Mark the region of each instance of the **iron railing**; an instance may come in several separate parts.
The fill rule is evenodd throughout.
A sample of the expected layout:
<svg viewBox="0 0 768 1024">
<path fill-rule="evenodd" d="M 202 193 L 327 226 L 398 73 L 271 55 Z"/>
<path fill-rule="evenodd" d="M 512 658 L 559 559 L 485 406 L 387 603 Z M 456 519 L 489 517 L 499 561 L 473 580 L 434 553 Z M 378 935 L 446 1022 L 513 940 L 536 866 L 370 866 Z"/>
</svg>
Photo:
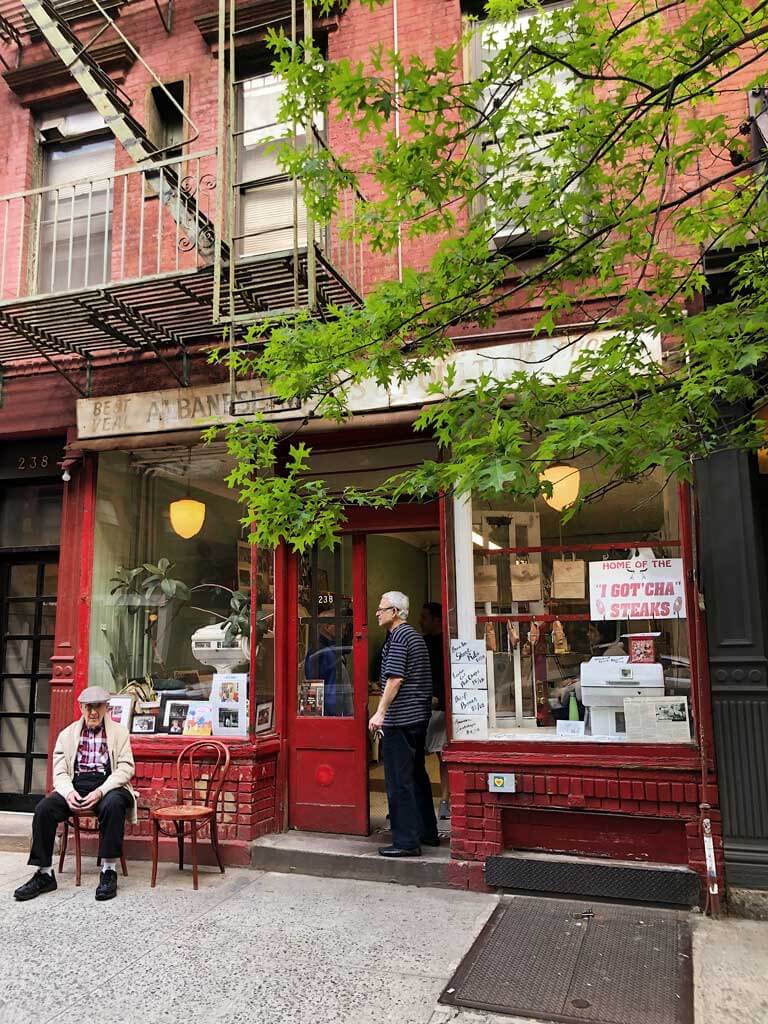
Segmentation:
<svg viewBox="0 0 768 1024">
<path fill-rule="evenodd" d="M 214 217 L 216 184 L 216 151 L 212 149 L 113 172 L 110 176 L 80 178 L 75 181 L 0 196 L 0 300 L 6 302 L 29 296 L 56 294 L 174 273 L 205 265 L 198 245 L 181 230 L 179 219 L 173 217 L 173 205 L 183 206 L 202 234 Z M 158 197 L 160 187 L 166 196 L 170 189 L 170 201 L 161 202 Z"/>
</svg>

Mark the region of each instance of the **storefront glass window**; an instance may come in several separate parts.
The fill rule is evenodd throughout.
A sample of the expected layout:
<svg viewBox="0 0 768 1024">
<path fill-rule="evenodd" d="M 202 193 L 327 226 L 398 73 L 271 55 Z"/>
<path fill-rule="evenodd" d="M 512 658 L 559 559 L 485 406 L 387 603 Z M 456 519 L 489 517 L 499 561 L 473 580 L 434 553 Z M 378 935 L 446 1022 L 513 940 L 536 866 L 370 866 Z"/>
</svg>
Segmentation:
<svg viewBox="0 0 768 1024">
<path fill-rule="evenodd" d="M 202 447 L 195 449 L 170 449 L 107 453 L 99 457 L 90 642 L 89 682 L 134 698 L 128 711 L 116 701 L 121 721 L 129 720 L 133 732 L 147 735 L 161 732 L 192 735 L 248 736 L 249 724 L 261 719 L 262 732 L 271 727 L 274 692 L 274 553 L 251 549 L 241 525 L 241 508 L 224 481 L 232 465 L 223 450 Z M 252 577 L 256 604 L 256 679 L 250 679 Z M 268 717 L 258 706 L 270 703 Z"/>
<path fill-rule="evenodd" d="M 688 619 L 678 520 L 678 488 L 654 476 L 609 490 L 563 525 L 560 510 L 571 482 L 565 467 L 549 502 L 541 498 L 532 507 L 500 495 L 496 500 L 457 501 L 454 507 L 458 620 L 455 637 L 475 642 L 452 652 L 452 701 L 455 738 L 582 740 L 617 742 L 690 742 L 693 734 Z"/>
</svg>

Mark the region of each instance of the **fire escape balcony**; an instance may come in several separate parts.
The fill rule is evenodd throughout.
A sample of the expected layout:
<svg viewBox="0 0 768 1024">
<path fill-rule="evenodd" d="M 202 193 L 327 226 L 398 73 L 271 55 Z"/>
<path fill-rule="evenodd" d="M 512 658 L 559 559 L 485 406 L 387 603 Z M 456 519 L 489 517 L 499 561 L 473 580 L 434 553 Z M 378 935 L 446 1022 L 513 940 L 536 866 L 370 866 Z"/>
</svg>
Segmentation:
<svg viewBox="0 0 768 1024">
<path fill-rule="evenodd" d="M 133 115 L 129 96 L 99 67 L 90 48 L 102 29 L 82 43 L 69 25 L 93 11 L 141 59 L 112 19 L 124 0 L 0 0 L 0 42 L 7 60 L 18 42 L 17 66 L 22 62 L 24 43 L 44 41 L 71 74 L 122 148 L 114 151 L 119 169 L 107 174 L 97 160 L 88 174 L 69 181 L 53 174 L 48 185 L 0 196 L 0 371 L 12 362 L 43 357 L 81 393 L 88 392 L 95 358 L 132 350 L 154 352 L 181 384 L 186 384 L 189 347 L 219 343 L 225 324 L 239 333 L 250 322 L 289 317 L 305 310 L 324 318 L 336 307 L 359 303 L 363 287 L 362 249 L 349 230 L 359 215 L 360 195 L 352 192 L 342 196 L 332 224 L 319 226 L 306 212 L 300 183 L 281 173 L 261 119 L 234 127 L 233 105 L 219 105 L 217 146 L 159 151 Z M 321 133 L 310 129 L 309 145 L 325 146 Z M 85 390 L 71 371 L 86 370 Z"/>
</svg>

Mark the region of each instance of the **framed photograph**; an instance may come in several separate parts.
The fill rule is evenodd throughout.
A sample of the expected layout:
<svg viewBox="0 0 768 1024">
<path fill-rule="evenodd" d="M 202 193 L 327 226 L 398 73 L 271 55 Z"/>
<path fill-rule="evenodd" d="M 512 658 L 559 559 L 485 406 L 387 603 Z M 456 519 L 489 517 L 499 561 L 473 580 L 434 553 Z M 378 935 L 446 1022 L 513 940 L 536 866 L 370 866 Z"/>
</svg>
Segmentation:
<svg viewBox="0 0 768 1024">
<path fill-rule="evenodd" d="M 236 736 L 245 737 L 248 733 L 247 701 L 249 678 L 247 673 L 216 673 L 213 678 L 210 699 L 212 711 L 213 736 Z"/>
<path fill-rule="evenodd" d="M 133 716 L 131 728 L 131 733 L 137 735 L 147 735 L 154 734 L 156 730 L 157 720 L 157 716 L 153 714 L 142 714 L 138 713 Z"/>
<path fill-rule="evenodd" d="M 204 737 L 213 735 L 213 713 L 210 702 L 192 701 L 188 704 L 186 717 L 183 726 L 183 736 Z"/>
<path fill-rule="evenodd" d="M 273 701 L 257 704 L 255 716 L 255 732 L 258 733 L 271 731 L 273 723 Z"/>
<path fill-rule="evenodd" d="M 108 703 L 108 713 L 113 721 L 127 729 L 130 729 L 132 708 L 133 708 L 133 697 L 129 696 L 118 696 L 110 699 Z"/>
<path fill-rule="evenodd" d="M 189 706 L 192 701 L 176 698 L 163 696 L 161 707 L 161 730 L 172 735 L 182 736 Z"/>
</svg>

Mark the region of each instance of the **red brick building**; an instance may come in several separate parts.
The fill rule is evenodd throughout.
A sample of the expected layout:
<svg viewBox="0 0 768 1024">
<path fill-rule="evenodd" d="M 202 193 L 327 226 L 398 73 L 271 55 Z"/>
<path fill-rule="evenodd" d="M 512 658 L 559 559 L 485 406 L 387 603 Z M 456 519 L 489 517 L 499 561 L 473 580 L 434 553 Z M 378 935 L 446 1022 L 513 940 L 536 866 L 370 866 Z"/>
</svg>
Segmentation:
<svg viewBox="0 0 768 1024">
<path fill-rule="evenodd" d="M 168 799 L 173 763 L 186 738 L 173 732 L 183 705 L 208 699 L 215 672 L 237 675 L 244 690 L 214 725 L 232 747 L 233 767 L 222 804 L 220 833 L 230 862 L 247 862 L 252 839 L 285 828 L 364 834 L 384 823 L 381 770 L 365 730 L 379 644 L 371 608 L 386 589 L 409 592 L 415 620 L 423 603 L 443 606 L 452 882 L 463 887 L 498 883 L 512 867 L 533 873 L 508 884 L 555 889 L 571 855 L 706 874 L 701 803 L 708 804 L 719 865 L 721 841 L 702 615 L 693 579 L 692 504 L 687 490 L 625 487 L 560 530 L 557 504 L 444 500 L 391 513 L 351 516 L 335 553 L 251 552 L 241 533 L 237 504 L 223 482 L 230 464 L 224 451 L 199 445 L 201 425 L 260 408 L 293 430 L 304 413 L 275 404 L 255 385 L 232 392 L 223 372 L 206 361 L 225 324 L 242 324 L 291 309 L 356 300 L 378 281 L 429 260 L 431 242 L 407 242 L 389 259 L 363 252 L 306 218 L 299 185 L 281 174 L 264 140 L 286 128 L 275 123 L 279 91 L 263 41 L 268 24 L 291 28 L 291 5 L 280 0 L 238 2 L 235 27 L 211 0 L 172 7 L 142 1 L 7 0 L 3 5 L 0 127 L 8 142 L 0 155 L 0 363 L 2 370 L 0 485 L 0 604 L 2 615 L 0 805 L 27 810 L 45 789 L 46 757 L 58 730 L 73 717 L 78 691 L 95 682 L 117 691 L 135 680 L 150 680 L 157 696 L 132 709 L 141 811 L 128 853 L 146 856 L 149 806 Z M 410 428 L 425 394 L 415 387 L 405 394 L 362 393 L 349 427 L 309 426 L 303 433 L 315 448 L 313 471 L 338 481 L 373 482 L 389 469 L 408 467 L 434 450 Z M 463 26 L 459 0 L 401 1 L 315 20 L 312 29 L 330 56 L 366 60 L 373 40 L 425 55 L 457 39 Z M 593 616 L 598 562 L 609 588 L 626 586 L 627 571 L 641 564 L 676 595 L 677 612 Z M 546 343 L 530 339 L 523 315 L 489 333 L 464 339 L 455 361 L 468 376 L 489 355 L 509 361 Z M 191 597 L 157 600 L 119 573 L 164 559 Z M 250 637 L 220 648 L 234 595 L 249 590 Z M 314 144 L 345 152 L 349 130 L 330 119 L 316 125 Z M 656 633 L 647 663 L 636 662 L 627 633 Z M 185 499 L 203 519 L 195 531 L 175 520 Z M 588 883 L 610 895 L 611 882 Z"/>
</svg>

